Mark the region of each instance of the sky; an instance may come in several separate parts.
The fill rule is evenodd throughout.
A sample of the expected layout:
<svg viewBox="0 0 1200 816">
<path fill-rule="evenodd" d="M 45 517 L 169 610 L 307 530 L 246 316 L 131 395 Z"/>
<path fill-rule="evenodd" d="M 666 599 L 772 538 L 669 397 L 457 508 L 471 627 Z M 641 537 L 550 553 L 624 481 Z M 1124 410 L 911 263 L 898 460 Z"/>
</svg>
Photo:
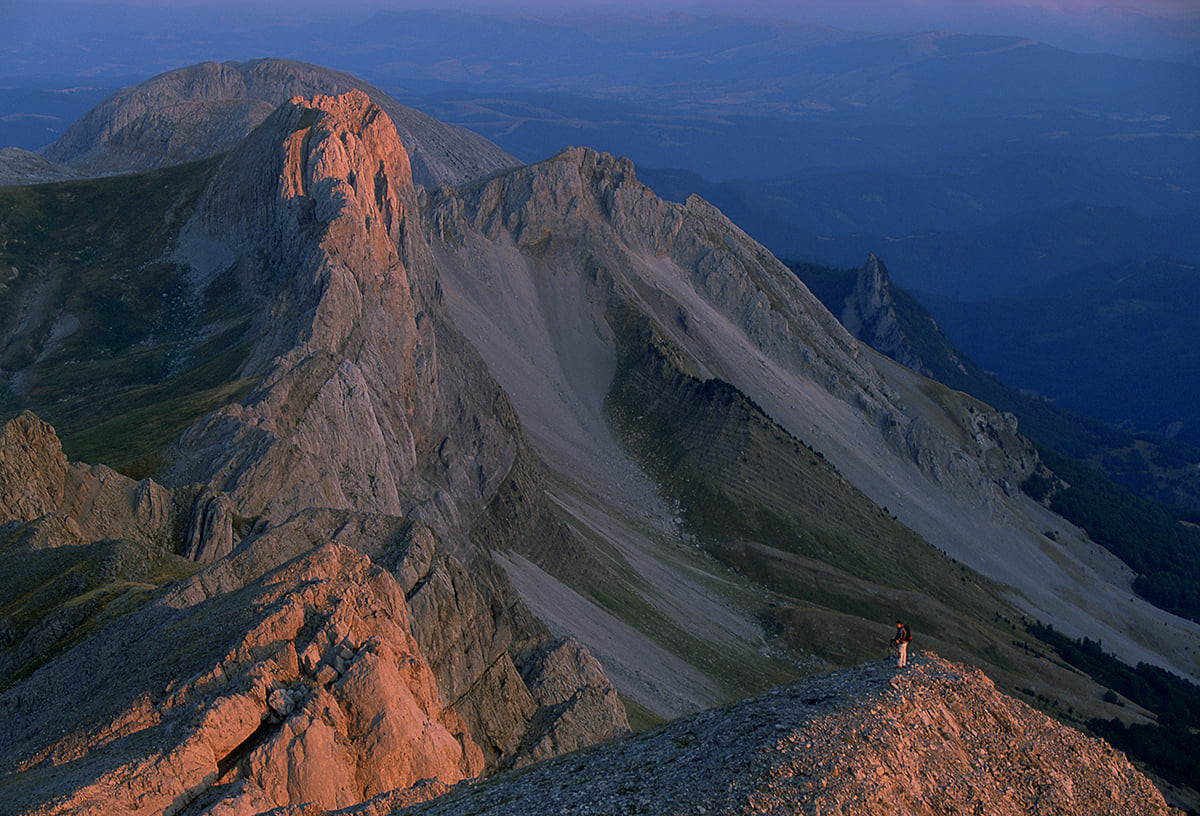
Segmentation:
<svg viewBox="0 0 1200 816">
<path fill-rule="evenodd" d="M 849 0 L 444 0 L 440 3 L 427 0 L 282 0 L 133 0 L 77 0 L 81 5 L 127 5 L 158 8 L 233 8 L 248 12 L 259 10 L 305 12 L 336 9 L 338 14 L 385 9 L 456 8 L 485 11 L 536 11 L 542 13 L 583 9 L 643 13 L 686 11 L 753 16 L 763 15 L 790 18 L 834 17 L 851 19 L 866 14 L 872 17 L 919 20 L 925 18 L 986 19 L 997 16 L 1033 16 L 1039 14 L 1084 14 L 1103 9 L 1122 9 L 1157 15 L 1200 16 L 1200 3 L 1195 0 L 1026 0 Z M 0 0 L 0 19 L 25 4 L 29 0 Z"/>
<path fill-rule="evenodd" d="M 1000 34 L 1028 37 L 1075 50 L 1104 50 L 1128 56 L 1171 56 L 1200 50 L 1200 0 L 114 0 L 0 0 L 0 30 L 6 17 L 19 18 L 24 8 L 83 4 L 101 6 L 118 4 L 140 8 L 152 15 L 176 12 L 182 17 L 194 14 L 199 9 L 210 14 L 232 15 L 238 22 L 251 22 L 254 17 L 273 22 L 310 19 L 343 19 L 384 9 L 399 10 L 428 8 L 535 14 L 558 14 L 575 11 L 601 11 L 642 15 L 673 12 L 774 17 L 866 31 L 954 30 L 980 34 Z M 1180 32 L 1144 17 L 1189 19 L 1186 38 Z M 1163 41 L 1162 53 L 1154 53 L 1156 40 Z"/>
<path fill-rule="evenodd" d="M 139 30 L 150 36 L 186 37 L 205 23 L 228 22 L 231 28 L 285 29 L 290 24 L 318 21 L 345 22 L 365 19 L 378 10 L 436 9 L 550 15 L 583 11 L 644 15 L 683 12 L 703 15 L 768 16 L 861 31 L 915 31 L 944 30 L 1025 37 L 1074 51 L 1101 51 L 1135 57 L 1171 58 L 1200 53 L 1200 0 L 1019 0 L 34 0 L 0 0 L 0 75 L 18 74 L 20 64 L 33 65 L 38 54 L 45 55 L 40 71 L 78 42 L 79 49 L 91 49 L 104 37 L 109 44 Z"/>
<path fill-rule="evenodd" d="M 1001 0 L 447 0 L 440 2 L 429 0 L 247 0 L 238 3 L 225 0 L 118 0 L 78 0 L 82 5 L 125 5 L 151 7 L 234 7 L 243 10 L 306 10 L 336 8 L 338 13 L 385 8 L 465 8 L 482 11 L 534 10 L 541 12 L 577 10 L 613 10 L 627 12 L 691 11 L 752 16 L 798 17 L 855 16 L 866 13 L 876 16 L 917 19 L 942 17 L 987 18 L 996 14 L 1085 13 L 1112 8 L 1173 16 L 1200 16 L 1200 3 L 1194 0 Z M 0 13 L 17 8 L 29 0 L 0 0 Z"/>
</svg>

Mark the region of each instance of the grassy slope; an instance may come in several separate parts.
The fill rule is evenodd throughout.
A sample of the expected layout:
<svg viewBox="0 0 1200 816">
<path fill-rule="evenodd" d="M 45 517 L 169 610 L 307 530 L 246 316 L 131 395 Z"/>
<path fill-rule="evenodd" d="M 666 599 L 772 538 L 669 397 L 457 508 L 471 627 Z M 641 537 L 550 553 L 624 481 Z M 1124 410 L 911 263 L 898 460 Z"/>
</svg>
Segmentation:
<svg viewBox="0 0 1200 816">
<path fill-rule="evenodd" d="M 13 647 L 20 660 L 0 675 L 0 692 L 24 678 L 115 618 L 142 605 L 157 596 L 162 586 L 197 571 L 200 566 L 174 553 L 177 543 L 166 539 L 158 541 L 100 541 L 77 546 L 41 548 L 27 541 L 35 534 L 39 521 L 0 529 L 0 644 Z"/>
<path fill-rule="evenodd" d="M 641 315 L 625 312 L 613 316 L 624 344 L 607 405 L 612 421 L 637 458 L 681 507 L 688 524 L 714 556 L 773 592 L 764 617 L 781 644 L 843 666 L 884 656 L 889 622 L 900 616 L 914 628 L 914 648 L 930 648 L 952 658 L 981 666 L 1002 688 L 1075 727 L 1096 732 L 1100 722 L 1113 732 L 1160 733 L 1147 704 L 1127 707 L 1111 690 L 1110 677 L 1077 674 L 1050 641 L 1017 640 L 1028 632 L 1027 622 L 1013 611 L 986 579 L 941 555 L 848 484 L 826 462 L 773 423 L 750 399 L 726 383 L 693 377 L 684 354 Z M 1171 789 L 1180 802 L 1194 802 L 1200 779 L 1183 778 L 1145 752 L 1143 768 L 1187 787 Z"/>
<path fill-rule="evenodd" d="M 974 653 L 1009 669 L 1011 660 L 998 647 L 1005 637 L 989 630 L 996 615 L 1011 612 L 986 580 L 940 554 L 853 487 L 823 458 L 783 431 L 748 398 L 727 383 L 693 377 L 682 354 L 643 317 L 627 312 L 613 316 L 622 342 L 618 368 L 607 406 L 614 424 L 634 455 L 681 507 L 687 525 L 715 556 L 778 594 L 777 606 L 769 615 L 791 643 L 840 663 L 839 654 L 856 659 L 885 651 L 891 621 L 905 616 L 927 640 Z M 849 614 L 859 623 L 851 627 L 861 647 L 829 642 L 812 618 L 818 607 L 847 627 Z"/>
<path fill-rule="evenodd" d="M 246 316 L 227 277 L 203 293 L 193 292 L 182 269 L 168 260 L 176 233 L 189 216 L 215 164 L 214 160 L 146 174 L 0 189 L 0 423 L 27 408 L 56 426 L 69 459 L 106 464 L 137 478 L 152 474 L 160 464 L 162 450 L 198 417 L 236 398 L 252 384 L 236 375 L 245 355 Z M 76 547 L 40 548 L 34 541 L 40 521 L 0 530 L 0 640 L 15 647 L 21 665 L 8 665 L 0 687 L 21 679 L 114 617 L 151 600 L 163 585 L 197 568 L 175 554 L 178 544 L 165 529 L 161 540 L 103 541 Z"/>
<path fill-rule="evenodd" d="M 215 162 L 209 161 L 145 174 L 55 184 L 0 188 L 0 372 L 0 421 L 28 408 L 56 426 L 70 458 L 104 462 L 137 476 L 154 472 L 161 449 L 193 420 L 242 392 L 250 384 L 234 378 L 243 357 L 244 318 L 229 320 L 235 293 L 217 285 L 204 295 L 192 292 L 182 269 L 168 260 L 175 234 L 189 216 Z"/>
<path fill-rule="evenodd" d="M 472 527 L 471 538 L 480 549 L 518 551 L 555 578 L 585 596 L 668 651 L 686 660 L 716 682 L 725 696 L 731 699 L 754 693 L 794 678 L 797 674 L 791 662 L 745 650 L 735 654 L 688 631 L 655 606 L 656 592 L 614 547 L 593 531 L 574 522 L 570 515 L 559 511 L 547 499 L 548 477 L 526 443 L 522 442 L 517 458 L 493 500 Z M 515 435 L 522 436 L 515 415 L 505 396 L 499 395 L 495 412 Z M 657 716 L 627 699 L 627 711 L 645 725 L 658 721 Z M 667 558 L 688 560 L 688 554 L 669 546 Z M 559 478 L 552 488 L 569 493 L 576 488 Z M 714 565 L 704 563 L 697 572 Z M 738 591 L 725 586 L 724 592 Z M 695 563 L 680 567 L 692 569 Z"/>
<path fill-rule="evenodd" d="M 1164 609 L 1200 621 L 1200 529 L 1183 524 L 1166 509 L 1132 493 L 1140 484 L 1151 498 L 1173 493 L 1185 498 L 1196 493 L 1198 451 L 1167 441 L 1136 438 L 1095 420 L 1062 409 L 1008 387 L 953 348 L 922 306 L 904 291 L 893 287 L 894 306 L 904 335 L 925 365 L 939 381 L 1018 416 L 1023 434 L 1040 444 L 1042 459 L 1061 480 L 1033 479 L 1026 486 L 1027 492 L 1087 531 L 1092 539 L 1112 552 L 1141 575 L 1134 587 L 1139 594 Z M 854 287 L 857 272 L 796 264 L 792 267 L 824 304 L 839 304 Z"/>
</svg>

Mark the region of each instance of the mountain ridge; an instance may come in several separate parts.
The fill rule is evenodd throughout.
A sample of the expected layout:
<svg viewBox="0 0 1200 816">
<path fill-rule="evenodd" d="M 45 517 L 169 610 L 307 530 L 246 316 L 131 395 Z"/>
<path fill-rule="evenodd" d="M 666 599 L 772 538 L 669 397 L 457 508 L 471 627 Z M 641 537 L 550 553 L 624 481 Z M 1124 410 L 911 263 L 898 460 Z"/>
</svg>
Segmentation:
<svg viewBox="0 0 1200 816">
<path fill-rule="evenodd" d="M 1102 741 L 1082 737 L 1020 703 L 1005 697 L 978 671 L 948 661 L 931 652 L 916 651 L 906 671 L 877 660 L 819 678 L 776 688 L 762 695 L 540 765 L 519 776 L 452 788 L 441 797 L 411 810 L 368 809 L 340 811 L 343 815 L 399 812 L 445 816 L 483 812 L 515 816 L 543 812 L 548 805 L 569 814 L 639 808 L 657 813 L 783 814 L 810 812 L 837 814 L 933 814 L 962 809 L 999 814 L 1047 814 L 1057 812 L 1177 814 L 1123 756 Z M 647 764 L 655 768 L 653 783 L 645 778 Z"/>
<path fill-rule="evenodd" d="M 561 369 L 558 361 L 546 358 L 530 369 L 526 361 L 538 359 L 529 338 L 552 335 L 554 321 L 537 316 L 545 304 L 509 300 L 491 281 L 521 280 L 519 292 L 535 291 L 543 257 L 552 259 L 557 280 L 571 267 L 585 287 L 555 306 L 596 327 L 578 338 L 606 338 L 613 330 L 596 306 L 614 286 L 602 272 L 623 254 L 622 266 L 650 279 L 649 285 L 627 277 L 635 301 L 706 376 L 718 375 L 738 388 L 795 437 L 818 450 L 879 505 L 900 513 L 901 520 L 959 561 L 1000 571 L 1007 583 L 1020 578 L 1015 562 L 1044 556 L 1043 521 L 1017 520 L 1001 535 L 993 525 L 962 527 L 946 520 L 951 511 L 933 508 L 945 500 L 922 494 L 931 481 L 972 508 L 990 502 L 1000 518 L 1010 500 L 1034 517 L 1041 513 L 1018 494 L 1020 477 L 999 480 L 978 466 L 979 460 L 953 453 L 964 444 L 985 451 L 996 443 L 970 425 L 990 413 L 983 405 L 959 398 L 847 343 L 843 328 L 805 291 L 786 295 L 783 281 L 755 294 L 759 275 L 775 274 L 774 261 L 699 197 L 681 205 L 654 204 L 656 215 L 647 226 L 632 223 L 622 214 L 621 203 L 647 195 L 625 166 L 575 151 L 515 173 L 526 177 L 548 163 L 570 192 L 551 187 L 531 196 L 527 188 L 514 187 L 510 202 L 496 212 L 497 195 L 514 182 L 503 177 L 463 189 L 487 203 L 485 209 L 466 209 L 453 198 L 430 197 L 436 206 L 432 227 L 451 313 L 477 342 L 497 379 L 512 395 L 528 394 L 528 403 L 515 402 L 537 440 L 537 412 L 564 402 L 572 407 L 557 423 L 595 424 L 601 395 L 572 386 L 570 371 L 612 371 L 614 352 L 597 348 Z M 703 225 L 702 232 L 748 242 L 746 256 L 732 263 L 689 253 L 688 233 L 670 227 L 683 212 Z M 537 243 L 540 235 L 579 234 L 596 243 L 560 254 Z M 508 270 L 504 278 L 487 279 L 452 256 L 487 258 L 490 268 Z M 802 346 L 789 346 L 783 338 L 794 329 L 803 338 L 813 324 L 834 328 Z M 608 226 L 574 223 L 589 207 L 599 207 Z M 1035 529 L 1033 548 L 1018 557 L 1012 543 Z M 846 396 L 862 415 L 840 416 L 847 403 L 830 400 L 830 392 Z M 1138 628 L 1124 625 L 1104 633 L 1107 644 Z M 555 223 L 553 200 L 568 205 L 566 223 Z M 829 377 L 821 372 L 835 358 L 849 364 Z M 784 395 L 806 394 L 805 416 Z M 600 178 L 588 178 L 592 166 L 609 168 Z M 1001 421 L 989 433 L 1012 433 Z M 576 181 L 574 165 L 586 169 L 582 182 Z M 694 290 L 675 282 L 692 277 Z M 602 441 L 608 430 L 592 431 Z M 443 210 L 456 219 L 447 224 Z M 593 405 L 580 416 L 579 406 Z"/>
<path fill-rule="evenodd" d="M 478 563 L 455 512 L 478 514 L 512 462 L 513 446 L 494 439 L 495 454 L 468 461 L 447 454 L 447 445 L 469 443 L 454 423 L 503 429 L 488 415 L 486 375 L 465 355 L 439 380 L 437 367 L 455 359 L 454 334 L 436 328 L 436 290 L 422 258 L 419 230 L 404 227 L 416 206 L 407 157 L 387 116 L 359 91 L 283 105 L 225 162 L 257 172 L 216 174 L 193 213 L 195 231 L 243 260 L 232 268 L 238 289 L 265 295 L 266 319 L 251 317 L 240 375 L 259 381 L 244 398 L 184 435 L 167 472 L 177 508 L 147 533 L 150 560 L 190 553 L 201 570 L 163 589 L 162 579 L 98 608 L 82 606 L 86 618 L 64 616 L 16 668 L 0 701 L 23 738 L 6 740 L 22 797 L 57 797 L 50 810 L 173 812 L 202 797 L 216 796 L 255 810 L 310 798 L 339 807 L 435 775 L 451 781 L 498 765 L 553 753 L 626 728 L 624 710 L 597 665 L 575 641 L 553 641 L 496 570 L 458 558 Z M 80 522 L 53 505 L 55 495 L 6 522 L 4 546 L 15 554 L 47 546 L 71 563 L 70 543 L 102 536 L 93 519 L 139 512 L 115 499 L 82 505 Z M 191 680 L 104 662 L 105 643 L 137 643 L 155 628 L 164 631 L 148 658 L 157 665 L 185 662 L 200 673 Z M 49 699 L 72 706 L 63 684 L 83 675 L 117 695 L 96 694 L 91 726 L 74 714 L 26 705 L 33 688 L 52 688 Z M 341 398 L 357 400 L 370 442 L 391 433 L 392 444 L 345 446 L 353 426 L 328 424 L 355 417 L 335 410 Z M 53 440 L 53 433 L 28 417 L 4 428 L 19 450 L 23 434 Z M 53 716 L 80 729 L 56 745 L 57 732 L 31 729 L 28 717 Z M 50 601 L 70 611 L 94 586 L 67 581 Z M 103 468 L 93 478 L 138 494 L 163 495 L 149 480 L 139 487 Z M 438 503 L 417 466 L 456 487 Z M 259 203 L 248 219 L 224 204 L 229 196 Z M 32 618 L 8 636 L 27 643 L 41 632 Z M 102 724 L 115 707 L 122 723 L 114 741 Z M 51 788 L 38 787 L 55 770 L 73 769 Z M 265 616 L 255 621 L 228 610 L 247 607 Z M 64 457 L 50 440 L 41 446 L 59 463 Z M 199 289 L 217 280 L 201 272 L 192 282 Z M 29 466 L 13 488 L 44 468 Z M 137 704 L 138 688 L 159 706 Z M 89 780 L 96 763 L 109 763 L 108 770 Z M 475 478 L 485 465 L 497 469 L 487 479 Z M 224 657 L 218 638 L 234 639 Z"/>
</svg>

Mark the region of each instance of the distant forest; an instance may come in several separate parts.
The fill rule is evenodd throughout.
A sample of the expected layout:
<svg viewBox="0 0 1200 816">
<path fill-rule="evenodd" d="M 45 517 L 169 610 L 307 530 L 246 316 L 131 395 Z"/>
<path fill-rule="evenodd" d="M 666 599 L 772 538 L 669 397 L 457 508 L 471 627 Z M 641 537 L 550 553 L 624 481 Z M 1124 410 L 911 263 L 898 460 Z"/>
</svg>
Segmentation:
<svg viewBox="0 0 1200 816">
<path fill-rule="evenodd" d="M 1157 723 L 1127 725 L 1115 717 L 1110 720 L 1092 719 L 1085 724 L 1087 728 L 1137 761 L 1144 763 L 1166 781 L 1200 790 L 1200 687 L 1170 672 L 1145 663 L 1132 667 L 1103 652 L 1102 643 L 1088 639 L 1072 640 L 1046 625 L 1028 622 L 1025 627 L 1030 634 L 1047 644 L 1066 662 L 1087 674 L 1109 690 L 1104 697 L 1107 701 L 1119 704 L 1121 696 L 1156 715 Z"/>
<path fill-rule="evenodd" d="M 1185 511 L 1172 512 L 1160 505 L 1136 496 L 1089 467 L 1041 445 L 1038 453 L 1053 475 L 1035 474 L 1023 484 L 1026 493 L 1087 532 L 1094 541 L 1107 549 L 1138 573 L 1133 585 L 1136 592 L 1150 602 L 1170 612 L 1200 622 L 1200 530 Z"/>
</svg>

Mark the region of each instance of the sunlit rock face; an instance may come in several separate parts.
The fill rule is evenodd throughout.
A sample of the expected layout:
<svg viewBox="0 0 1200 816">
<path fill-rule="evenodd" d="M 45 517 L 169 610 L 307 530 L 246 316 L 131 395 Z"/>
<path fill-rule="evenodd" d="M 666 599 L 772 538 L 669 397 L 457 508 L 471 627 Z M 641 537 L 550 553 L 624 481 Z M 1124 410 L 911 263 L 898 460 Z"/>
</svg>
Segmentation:
<svg viewBox="0 0 1200 816">
<path fill-rule="evenodd" d="M 53 735 L 52 723 L 71 722 L 75 729 L 16 764 L 37 776 L 38 758 L 59 769 L 52 813 L 170 812 L 206 793 L 281 805 L 300 800 L 341 807 L 428 777 L 451 782 L 482 771 L 483 759 L 456 713 L 442 704 L 434 678 L 410 633 L 404 597 L 392 576 L 349 548 L 330 544 L 313 549 L 243 588 L 206 599 L 186 584 L 102 633 L 91 650 L 74 650 L 5 698 L 6 709 L 54 688 L 91 688 L 93 700 L 59 695 L 40 705 L 35 720 Z M 70 780 L 70 771 L 100 763 L 111 768 L 99 778 Z M 31 747 L 29 739 L 10 734 L 9 755 Z M 238 791 L 221 787 L 236 778 Z M 168 680 L 166 665 L 179 673 Z M 48 735 L 31 738 L 45 744 Z"/>
<path fill-rule="evenodd" d="M 213 182 L 191 228 L 193 240 L 221 244 L 238 265 L 239 284 L 249 291 L 268 292 L 259 337 L 246 368 L 265 368 L 262 384 L 244 405 L 230 406 L 190 433 L 182 445 L 188 476 L 211 482 L 247 514 L 286 514 L 300 506 L 346 507 L 400 514 L 402 482 L 411 478 L 439 396 L 433 330 L 427 318 L 419 327 L 404 232 L 414 198 L 408 159 L 388 118 L 361 93 L 284 104 L 231 156 Z"/>
</svg>

